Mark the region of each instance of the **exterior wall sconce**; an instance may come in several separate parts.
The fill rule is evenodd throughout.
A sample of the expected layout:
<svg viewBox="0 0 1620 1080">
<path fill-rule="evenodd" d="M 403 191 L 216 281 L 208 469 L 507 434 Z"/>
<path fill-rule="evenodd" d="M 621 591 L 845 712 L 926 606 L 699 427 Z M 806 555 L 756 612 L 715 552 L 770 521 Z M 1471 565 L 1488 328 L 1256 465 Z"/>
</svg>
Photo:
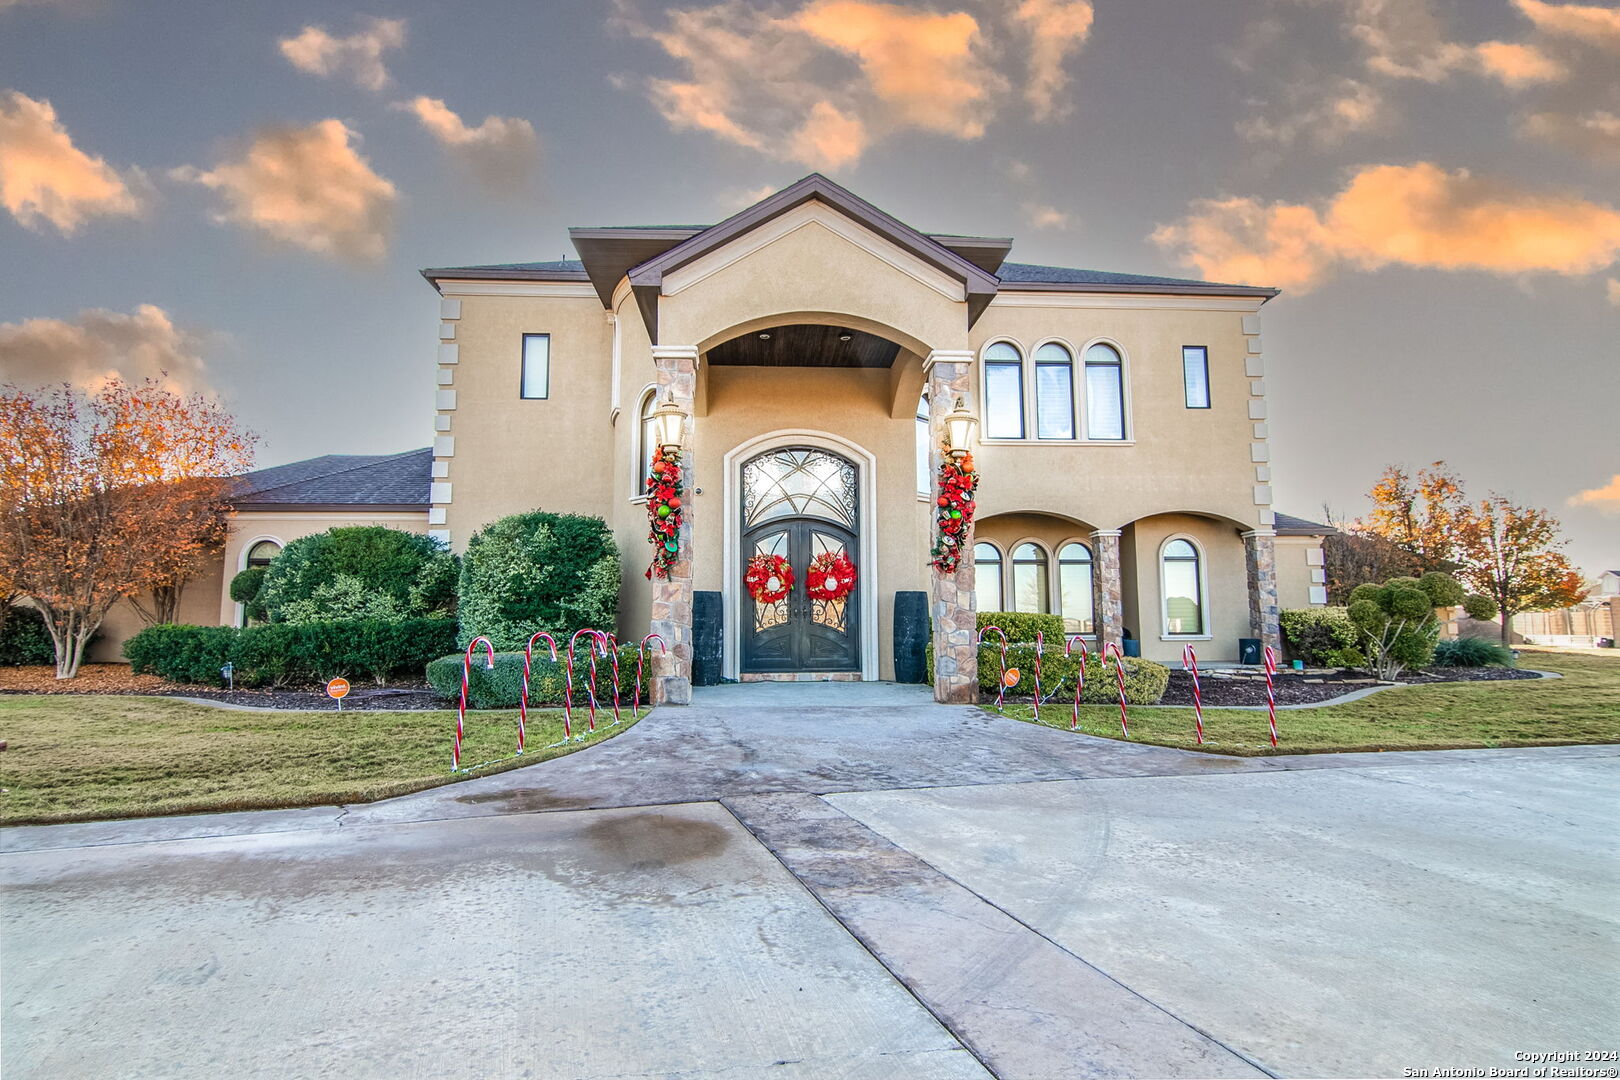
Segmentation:
<svg viewBox="0 0 1620 1080">
<path fill-rule="evenodd" d="M 672 393 L 667 392 L 664 401 L 657 406 L 651 417 L 657 442 L 664 451 L 673 454 L 679 453 L 683 442 L 687 416 L 674 401 Z"/>
<path fill-rule="evenodd" d="M 970 451 L 974 433 L 978 423 L 977 419 L 966 407 L 962 398 L 958 397 L 951 412 L 944 417 L 944 422 L 947 451 L 952 458 L 960 458 Z"/>
</svg>

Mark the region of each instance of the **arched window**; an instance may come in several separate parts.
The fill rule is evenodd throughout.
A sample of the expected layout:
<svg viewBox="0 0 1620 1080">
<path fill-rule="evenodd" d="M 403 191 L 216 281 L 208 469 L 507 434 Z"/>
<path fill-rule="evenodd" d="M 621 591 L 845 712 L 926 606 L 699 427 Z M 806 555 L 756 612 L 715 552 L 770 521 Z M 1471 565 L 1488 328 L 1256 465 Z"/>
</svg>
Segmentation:
<svg viewBox="0 0 1620 1080">
<path fill-rule="evenodd" d="M 1122 359 L 1118 351 L 1108 344 L 1098 343 L 1087 348 L 1085 358 L 1086 438 L 1096 440 L 1122 440 L 1126 437 L 1122 366 Z"/>
<path fill-rule="evenodd" d="M 1166 635 L 1200 635 L 1204 633 L 1201 563 L 1198 550 L 1190 541 L 1183 539 L 1172 539 L 1164 545 L 1161 555 L 1165 629 Z"/>
<path fill-rule="evenodd" d="M 1061 612 L 1067 633 L 1091 634 L 1095 631 L 1092 554 L 1086 545 L 1077 542 L 1065 545 L 1058 553 L 1059 585 Z"/>
<path fill-rule="evenodd" d="M 995 439 L 1020 439 L 1024 437 L 1023 385 L 1022 380 L 1022 356 L 1015 346 L 1007 342 L 995 342 L 986 348 L 983 355 L 984 373 L 984 411 L 985 437 Z"/>
<path fill-rule="evenodd" d="M 917 492 L 922 495 L 930 495 L 932 490 L 931 450 L 929 401 L 926 392 L 921 395 L 917 408 L 915 430 L 916 444 Z"/>
<path fill-rule="evenodd" d="M 982 542 L 975 544 L 974 551 L 976 606 L 979 611 L 1003 611 L 1002 586 L 1002 557 L 999 549 L 993 544 Z"/>
<path fill-rule="evenodd" d="M 255 542 L 248 550 L 243 568 L 268 567 L 276 555 L 281 551 L 282 545 L 275 540 L 266 539 Z"/>
<path fill-rule="evenodd" d="M 632 498 L 646 496 L 645 482 L 650 472 L 653 456 L 657 448 L 653 417 L 656 406 L 656 389 L 650 388 L 642 395 L 638 408 L 636 462 L 637 470 L 632 489 Z"/>
<path fill-rule="evenodd" d="M 1046 613 L 1049 609 L 1048 561 L 1045 550 L 1033 543 L 1022 543 L 1015 548 L 1012 555 L 1013 610 L 1020 612 Z"/>
<path fill-rule="evenodd" d="M 1067 348 L 1057 342 L 1048 342 L 1037 349 L 1035 355 L 1035 399 L 1036 433 L 1038 438 L 1070 440 L 1075 438 L 1073 371 L 1072 357 Z"/>
</svg>

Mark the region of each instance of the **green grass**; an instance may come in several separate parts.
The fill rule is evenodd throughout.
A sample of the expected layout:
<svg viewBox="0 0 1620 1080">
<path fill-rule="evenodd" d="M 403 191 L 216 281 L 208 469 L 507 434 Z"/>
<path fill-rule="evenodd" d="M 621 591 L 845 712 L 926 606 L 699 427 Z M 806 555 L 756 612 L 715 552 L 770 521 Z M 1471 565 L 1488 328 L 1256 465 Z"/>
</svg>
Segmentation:
<svg viewBox="0 0 1620 1080">
<path fill-rule="evenodd" d="M 1607 743 L 1620 742 L 1620 650 L 1605 654 L 1524 650 L 1520 665 L 1563 674 L 1563 679 L 1513 682 L 1460 683 L 1391 689 L 1345 705 L 1278 711 L 1279 748 L 1271 748 L 1265 711 L 1205 709 L 1205 745 L 1198 747 L 1191 708 L 1134 707 L 1129 710 L 1130 741 L 1240 755 L 1313 752 L 1434 749 Z M 1117 706 L 1081 706 L 1081 731 L 1090 735 L 1122 739 Z M 1042 706 L 1038 722 L 1068 731 L 1072 719 L 1069 704 Z M 1032 706 L 1007 706 L 1009 716 L 1032 723 Z"/>
<path fill-rule="evenodd" d="M 449 772 L 455 712 L 251 712 L 220 709 L 147 696 L 0 696 L 0 737 L 10 745 L 0 756 L 0 823 L 9 825 L 90 820 L 122 817 L 365 802 L 420 790 L 466 778 Z M 524 757 L 476 769 L 479 776 L 558 757 L 626 730 L 632 722 L 627 709 L 619 727 L 605 727 L 599 712 L 597 734 L 562 746 L 562 712 L 538 709 L 530 712 Z M 515 753 L 517 711 L 469 712 L 463 745 L 462 765 L 475 765 Z M 575 712 L 574 735 L 587 731 L 583 712 Z"/>
</svg>

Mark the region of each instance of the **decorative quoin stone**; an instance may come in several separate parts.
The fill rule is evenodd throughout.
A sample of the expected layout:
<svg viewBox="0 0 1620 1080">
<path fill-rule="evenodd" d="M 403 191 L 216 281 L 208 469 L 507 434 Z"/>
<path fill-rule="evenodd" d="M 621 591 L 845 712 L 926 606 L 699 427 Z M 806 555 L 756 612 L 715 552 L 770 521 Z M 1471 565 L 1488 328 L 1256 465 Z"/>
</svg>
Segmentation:
<svg viewBox="0 0 1620 1080">
<path fill-rule="evenodd" d="M 1123 592 L 1120 545 L 1121 530 L 1098 530 L 1091 533 L 1094 555 L 1095 595 L 1094 608 L 1099 647 L 1104 647 L 1109 643 L 1123 645 Z"/>
<path fill-rule="evenodd" d="M 650 695 L 655 705 L 688 705 L 691 701 L 694 643 L 692 539 L 695 500 L 683 500 L 682 524 L 678 533 L 680 550 L 665 579 L 655 576 L 652 581 L 651 630 L 668 644 L 667 656 L 654 651 Z M 653 346 L 652 351 L 657 371 L 657 400 L 662 401 L 667 393 L 689 418 L 694 416 L 698 348 L 691 346 Z M 691 447 L 696 432 L 689 431 L 681 462 L 683 485 L 689 493 L 696 488 Z"/>
<path fill-rule="evenodd" d="M 974 529 L 971 523 L 961 536 L 961 555 L 956 572 L 948 574 L 931 566 L 931 589 L 932 639 L 935 661 L 934 699 L 941 703 L 976 704 L 978 697 L 976 602 L 973 559 Z M 963 351 L 934 351 L 927 359 L 931 452 L 932 492 L 936 501 L 940 493 L 939 478 L 945 434 L 944 416 L 951 411 L 957 398 L 970 399 L 970 365 L 973 354 Z"/>
<path fill-rule="evenodd" d="M 1246 559 L 1251 631 L 1267 646 L 1281 653 L 1279 609 L 1275 563 L 1274 530 L 1254 530 L 1243 533 Z"/>
</svg>

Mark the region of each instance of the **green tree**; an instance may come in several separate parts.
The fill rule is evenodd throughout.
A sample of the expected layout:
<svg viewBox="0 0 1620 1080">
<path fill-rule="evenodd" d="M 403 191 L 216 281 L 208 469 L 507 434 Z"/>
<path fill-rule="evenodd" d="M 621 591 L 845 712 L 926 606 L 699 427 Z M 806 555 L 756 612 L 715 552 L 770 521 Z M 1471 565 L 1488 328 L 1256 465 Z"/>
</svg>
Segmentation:
<svg viewBox="0 0 1620 1080">
<path fill-rule="evenodd" d="M 456 559 L 436 540 L 417 534 L 380 526 L 344 526 L 291 541 L 270 562 L 258 598 L 272 621 L 316 621 L 354 618 L 403 617 L 448 614 L 454 610 Z"/>
<path fill-rule="evenodd" d="M 1455 577 L 1433 570 L 1420 578 L 1396 577 L 1381 584 L 1363 583 L 1350 592 L 1347 614 L 1357 634 L 1357 643 L 1374 675 L 1383 680 L 1393 680 L 1406 668 L 1422 668 L 1432 661 L 1440 627 L 1434 609 L 1462 605 L 1476 618 L 1494 615 L 1494 604 L 1486 597 L 1468 594 Z"/>
<path fill-rule="evenodd" d="M 489 637 L 500 650 L 521 649 L 534 632 L 545 631 L 560 639 L 583 627 L 611 630 L 615 624 L 620 583 L 620 554 L 612 535 L 601 518 L 536 511 L 498 519 L 473 536 L 461 561 L 458 615 L 462 645 L 479 635 Z"/>
</svg>

